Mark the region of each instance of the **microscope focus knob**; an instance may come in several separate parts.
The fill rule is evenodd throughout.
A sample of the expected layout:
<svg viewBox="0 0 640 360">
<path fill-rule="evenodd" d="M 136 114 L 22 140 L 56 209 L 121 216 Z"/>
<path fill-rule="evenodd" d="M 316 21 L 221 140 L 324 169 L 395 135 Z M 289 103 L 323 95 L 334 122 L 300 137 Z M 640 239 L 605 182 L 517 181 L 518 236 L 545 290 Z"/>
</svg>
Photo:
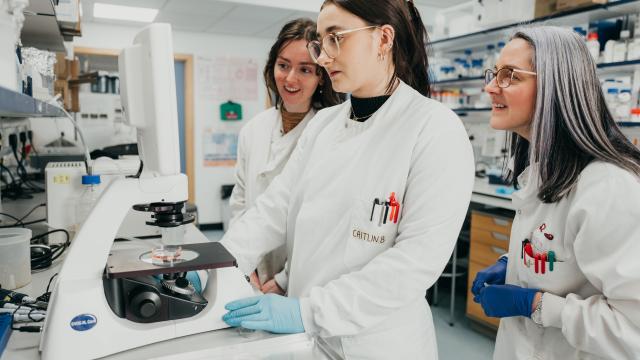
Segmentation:
<svg viewBox="0 0 640 360">
<path fill-rule="evenodd" d="M 136 316 L 144 319 L 148 319 L 154 317 L 158 312 L 160 310 L 161 302 L 159 295 L 154 292 L 150 291 L 144 291 L 134 296 L 130 303 L 132 310 Z"/>
</svg>

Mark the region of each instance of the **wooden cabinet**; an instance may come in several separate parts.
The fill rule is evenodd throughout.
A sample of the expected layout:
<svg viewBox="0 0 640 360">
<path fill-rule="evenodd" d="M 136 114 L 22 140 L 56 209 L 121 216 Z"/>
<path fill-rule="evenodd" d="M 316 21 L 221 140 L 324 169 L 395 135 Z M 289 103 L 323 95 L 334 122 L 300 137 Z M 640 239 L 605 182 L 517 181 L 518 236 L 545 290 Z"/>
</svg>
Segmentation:
<svg viewBox="0 0 640 360">
<path fill-rule="evenodd" d="M 499 319 L 495 318 L 486 317 L 481 306 L 473 301 L 473 295 L 471 292 L 471 287 L 477 272 L 495 263 L 500 256 L 508 252 L 509 240 L 513 219 L 503 214 L 494 214 L 487 212 L 473 211 L 471 217 L 470 249 L 469 260 L 469 268 L 468 287 L 466 313 L 468 317 L 482 324 L 493 328 L 497 328 L 499 324 Z"/>
</svg>

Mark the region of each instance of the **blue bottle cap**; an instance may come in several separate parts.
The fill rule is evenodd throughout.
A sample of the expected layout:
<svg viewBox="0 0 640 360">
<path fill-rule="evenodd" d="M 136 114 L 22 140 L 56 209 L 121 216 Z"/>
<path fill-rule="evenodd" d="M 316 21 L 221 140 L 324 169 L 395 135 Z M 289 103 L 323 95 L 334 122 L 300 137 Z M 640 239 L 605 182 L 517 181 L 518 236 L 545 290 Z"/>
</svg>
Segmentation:
<svg viewBox="0 0 640 360">
<path fill-rule="evenodd" d="M 469 55 L 472 54 L 472 50 L 470 49 L 465 49 L 464 51 L 465 55 Z"/>
<path fill-rule="evenodd" d="M 82 178 L 82 184 L 85 185 L 95 185 L 100 184 L 100 175 L 83 175 Z"/>
</svg>

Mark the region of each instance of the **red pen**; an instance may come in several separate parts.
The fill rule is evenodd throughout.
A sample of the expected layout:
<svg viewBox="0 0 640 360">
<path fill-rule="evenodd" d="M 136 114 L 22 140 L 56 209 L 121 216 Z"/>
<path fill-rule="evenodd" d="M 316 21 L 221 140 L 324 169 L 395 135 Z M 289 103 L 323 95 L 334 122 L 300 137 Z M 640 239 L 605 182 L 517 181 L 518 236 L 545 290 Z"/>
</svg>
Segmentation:
<svg viewBox="0 0 640 360">
<path fill-rule="evenodd" d="M 395 197 L 395 192 L 392 192 L 390 197 L 389 200 L 390 205 L 392 209 L 390 217 L 390 219 L 388 219 L 394 223 L 397 223 L 398 219 L 400 206 Z"/>
</svg>

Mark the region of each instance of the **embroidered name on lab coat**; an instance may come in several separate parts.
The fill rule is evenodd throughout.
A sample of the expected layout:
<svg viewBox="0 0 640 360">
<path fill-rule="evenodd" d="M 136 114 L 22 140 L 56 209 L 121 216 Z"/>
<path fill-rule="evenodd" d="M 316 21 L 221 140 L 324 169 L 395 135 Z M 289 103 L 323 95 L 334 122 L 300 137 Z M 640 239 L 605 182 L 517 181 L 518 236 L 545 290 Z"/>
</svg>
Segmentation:
<svg viewBox="0 0 640 360">
<path fill-rule="evenodd" d="M 352 238 L 357 239 L 372 243 L 384 244 L 385 240 L 385 236 L 383 235 L 379 235 L 371 234 L 367 232 L 357 229 L 353 229 L 352 232 Z"/>
</svg>

